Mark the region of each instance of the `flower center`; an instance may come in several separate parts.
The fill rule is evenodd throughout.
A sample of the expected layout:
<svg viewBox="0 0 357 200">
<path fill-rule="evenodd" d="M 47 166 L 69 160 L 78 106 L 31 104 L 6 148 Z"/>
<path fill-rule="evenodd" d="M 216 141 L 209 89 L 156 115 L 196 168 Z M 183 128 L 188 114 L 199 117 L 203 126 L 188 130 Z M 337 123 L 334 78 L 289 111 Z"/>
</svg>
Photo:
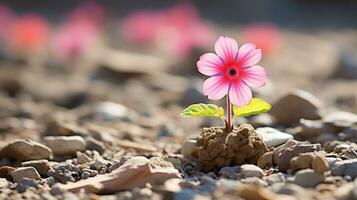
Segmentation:
<svg viewBox="0 0 357 200">
<path fill-rule="evenodd" d="M 229 74 L 232 76 L 236 75 L 237 74 L 237 70 L 233 68 L 229 70 Z"/>
</svg>

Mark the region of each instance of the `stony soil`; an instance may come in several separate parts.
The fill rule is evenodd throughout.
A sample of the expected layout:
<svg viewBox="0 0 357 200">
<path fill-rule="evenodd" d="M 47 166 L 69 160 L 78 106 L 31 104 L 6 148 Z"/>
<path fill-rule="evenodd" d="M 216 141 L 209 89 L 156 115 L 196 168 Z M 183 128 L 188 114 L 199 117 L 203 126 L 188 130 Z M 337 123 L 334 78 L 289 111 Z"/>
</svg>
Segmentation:
<svg viewBox="0 0 357 200">
<path fill-rule="evenodd" d="M 159 56 L 147 57 L 143 54 L 112 50 L 105 50 L 79 66 L 60 67 L 49 59 L 35 66 L 21 59 L 0 58 L 0 199 L 179 199 L 231 199 L 262 200 L 357 199 L 357 114 L 356 77 L 351 79 L 352 73 L 346 73 L 346 59 L 340 56 L 338 46 L 344 42 L 335 38 L 346 38 L 349 34 L 344 32 L 308 34 L 284 31 L 285 45 L 278 55 L 265 58 L 262 64 L 269 73 L 270 83 L 262 90 L 254 91 L 255 96 L 264 98 L 273 105 L 272 111 L 263 115 L 238 119 L 235 129 L 230 133 L 225 133 L 222 128 L 216 128 L 220 122 L 208 118 L 194 119 L 178 119 L 182 108 L 193 103 L 208 101 L 201 93 L 203 78 L 192 76 L 198 73 L 194 67 L 197 57 L 192 60 L 165 59 Z M 333 77 L 335 71 L 339 71 L 339 78 Z M 178 75 L 174 71 L 188 71 Z M 355 34 L 350 39 L 355 40 Z"/>
</svg>

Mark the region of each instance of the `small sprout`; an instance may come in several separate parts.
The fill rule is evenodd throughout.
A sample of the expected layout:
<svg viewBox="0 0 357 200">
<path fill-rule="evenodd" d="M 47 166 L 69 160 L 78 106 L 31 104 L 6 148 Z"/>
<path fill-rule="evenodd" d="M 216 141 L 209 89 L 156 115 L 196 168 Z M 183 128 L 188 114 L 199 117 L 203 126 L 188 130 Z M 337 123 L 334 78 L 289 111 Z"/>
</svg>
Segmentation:
<svg viewBox="0 0 357 200">
<path fill-rule="evenodd" d="M 244 116 L 257 115 L 262 113 L 267 112 L 271 109 L 271 105 L 262 99 L 258 98 L 253 98 L 251 102 L 247 105 L 242 107 L 234 106 L 233 109 L 234 117 L 240 117 Z"/>
<path fill-rule="evenodd" d="M 257 88 L 263 87 L 267 81 L 267 75 L 264 68 L 256 64 L 261 60 L 262 54 L 261 49 L 257 49 L 255 44 L 249 43 L 243 44 L 239 49 L 237 43 L 234 39 L 227 37 L 219 37 L 215 45 L 216 54 L 212 53 L 207 53 L 202 55 L 197 63 L 197 67 L 199 72 L 210 77 L 203 83 L 203 94 L 207 96 L 211 100 L 219 100 L 226 96 L 227 98 L 227 107 L 226 118 L 224 118 L 224 111 L 222 107 L 219 107 L 213 104 L 195 104 L 190 106 L 183 111 L 180 116 L 185 117 L 211 116 L 218 117 L 225 122 L 227 132 L 230 132 L 233 128 L 234 120 L 231 121 L 232 109 L 232 103 L 233 105 L 233 109 L 234 119 L 241 116 L 246 116 L 258 114 L 269 111 L 271 106 L 262 99 L 253 98 L 250 87 Z"/>
</svg>

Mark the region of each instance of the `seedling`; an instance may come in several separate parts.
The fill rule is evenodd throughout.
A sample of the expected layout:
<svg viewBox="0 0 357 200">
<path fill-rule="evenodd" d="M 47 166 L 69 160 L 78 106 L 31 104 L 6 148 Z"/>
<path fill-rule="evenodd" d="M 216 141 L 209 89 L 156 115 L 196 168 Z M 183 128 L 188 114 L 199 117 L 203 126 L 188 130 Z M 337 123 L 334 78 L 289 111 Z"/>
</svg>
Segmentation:
<svg viewBox="0 0 357 200">
<path fill-rule="evenodd" d="M 225 124 L 227 132 L 232 130 L 236 117 L 255 115 L 271 110 L 270 104 L 261 99 L 252 97 L 252 90 L 248 87 L 262 87 L 266 84 L 267 78 L 264 68 L 256 64 L 261 60 L 262 54 L 260 49 L 256 49 L 255 45 L 251 43 L 247 43 L 243 45 L 238 49 L 238 44 L 234 39 L 227 37 L 221 37 L 216 41 L 215 48 L 216 53 L 207 53 L 202 55 L 197 63 L 198 72 L 211 77 L 206 80 L 203 85 L 203 94 L 207 96 L 211 100 L 218 100 L 226 96 L 227 100 L 227 108 L 226 118 L 223 108 L 213 104 L 207 104 L 201 103 L 192 105 L 183 110 L 180 116 L 184 118 L 206 116 L 213 117 L 217 117 L 223 120 Z M 232 105 L 233 103 L 233 121 L 232 118 Z"/>
</svg>

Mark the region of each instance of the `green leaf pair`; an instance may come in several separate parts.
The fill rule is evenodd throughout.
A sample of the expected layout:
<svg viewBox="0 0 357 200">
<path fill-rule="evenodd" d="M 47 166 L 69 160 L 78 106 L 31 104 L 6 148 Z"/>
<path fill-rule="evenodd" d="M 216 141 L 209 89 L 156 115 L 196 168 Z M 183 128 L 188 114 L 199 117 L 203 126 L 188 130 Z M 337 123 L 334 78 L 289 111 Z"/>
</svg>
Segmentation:
<svg viewBox="0 0 357 200">
<path fill-rule="evenodd" d="M 185 118 L 192 117 L 199 117 L 203 116 L 218 117 L 222 119 L 224 119 L 224 109 L 213 104 L 206 104 L 201 103 L 197 104 L 194 104 L 183 110 L 180 116 Z M 234 106 L 233 109 L 234 117 L 248 116 L 252 115 L 256 115 L 265 112 L 269 111 L 271 109 L 271 105 L 262 99 L 258 98 L 253 98 L 251 102 L 247 105 L 242 107 Z"/>
</svg>

